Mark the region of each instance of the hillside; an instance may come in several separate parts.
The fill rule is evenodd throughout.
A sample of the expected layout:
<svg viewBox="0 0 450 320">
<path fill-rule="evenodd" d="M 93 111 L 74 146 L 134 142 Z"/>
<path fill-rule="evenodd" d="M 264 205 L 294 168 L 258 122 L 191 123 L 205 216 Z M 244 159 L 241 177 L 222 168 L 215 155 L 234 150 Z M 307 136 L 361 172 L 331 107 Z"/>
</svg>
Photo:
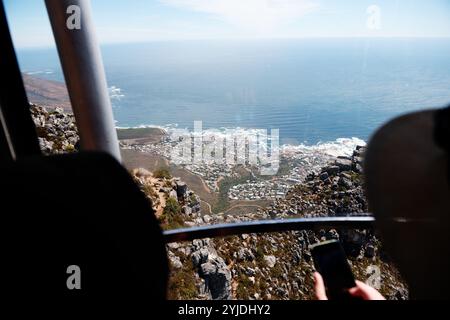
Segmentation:
<svg viewBox="0 0 450 320">
<path fill-rule="evenodd" d="M 52 81 L 39 78 L 25 74 L 22 74 L 25 87 L 29 100 L 35 103 L 40 105 L 44 105 L 51 109 L 53 109 L 57 107 L 61 108 L 67 112 L 71 110 L 71 106 L 69 97 L 67 89 L 65 84 L 60 82 Z"/>
</svg>

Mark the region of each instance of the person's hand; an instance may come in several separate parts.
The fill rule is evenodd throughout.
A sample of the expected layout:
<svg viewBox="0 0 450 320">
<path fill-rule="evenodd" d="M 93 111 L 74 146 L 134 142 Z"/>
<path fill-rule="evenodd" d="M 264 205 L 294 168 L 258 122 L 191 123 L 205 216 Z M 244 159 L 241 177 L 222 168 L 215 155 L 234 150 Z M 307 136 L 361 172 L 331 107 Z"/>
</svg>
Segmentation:
<svg viewBox="0 0 450 320">
<path fill-rule="evenodd" d="M 385 298 L 375 289 L 364 283 L 360 281 L 356 280 L 356 286 L 352 288 L 348 291 L 351 296 L 363 299 L 364 300 L 385 300 Z M 325 287 L 322 276 L 316 271 L 314 274 L 315 285 L 314 286 L 316 297 L 319 300 L 328 300 L 326 293 Z"/>
<path fill-rule="evenodd" d="M 316 298 L 319 300 L 328 300 L 327 296 L 326 295 L 326 291 L 322 276 L 318 272 L 314 272 L 314 287 Z"/>
</svg>

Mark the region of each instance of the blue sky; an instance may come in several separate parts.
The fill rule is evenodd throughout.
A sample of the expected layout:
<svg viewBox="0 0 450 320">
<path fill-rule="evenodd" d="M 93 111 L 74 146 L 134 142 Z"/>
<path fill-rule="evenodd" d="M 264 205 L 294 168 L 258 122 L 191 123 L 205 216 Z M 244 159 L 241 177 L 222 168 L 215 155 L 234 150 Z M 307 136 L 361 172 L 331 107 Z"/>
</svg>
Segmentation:
<svg viewBox="0 0 450 320">
<path fill-rule="evenodd" d="M 450 0 L 352 0 L 186 0 L 93 0 L 92 3 L 97 33 L 101 43 L 141 42 L 159 40 L 262 38 L 336 37 L 450 37 Z M 44 47 L 53 45 L 53 40 L 43 0 L 4 0 L 16 47 Z"/>
</svg>

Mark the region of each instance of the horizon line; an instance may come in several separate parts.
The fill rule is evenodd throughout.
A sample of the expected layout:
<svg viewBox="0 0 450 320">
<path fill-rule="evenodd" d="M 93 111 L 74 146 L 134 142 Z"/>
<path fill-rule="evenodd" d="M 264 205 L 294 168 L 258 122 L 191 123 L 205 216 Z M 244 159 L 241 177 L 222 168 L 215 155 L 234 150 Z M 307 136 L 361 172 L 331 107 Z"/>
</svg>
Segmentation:
<svg viewBox="0 0 450 320">
<path fill-rule="evenodd" d="M 158 39 L 148 39 L 140 41 L 111 41 L 99 42 L 100 46 L 117 45 L 127 45 L 140 44 L 164 42 L 179 42 L 212 41 L 261 41 L 268 40 L 266 41 L 275 40 L 301 40 L 324 39 L 450 39 L 450 35 L 422 36 L 403 35 L 383 36 L 359 36 L 310 36 L 276 37 L 244 37 L 222 38 L 208 38 L 210 37 L 202 38 Z M 49 45 L 15 46 L 17 50 L 49 49 L 55 49 L 57 44 L 53 43 Z"/>
</svg>

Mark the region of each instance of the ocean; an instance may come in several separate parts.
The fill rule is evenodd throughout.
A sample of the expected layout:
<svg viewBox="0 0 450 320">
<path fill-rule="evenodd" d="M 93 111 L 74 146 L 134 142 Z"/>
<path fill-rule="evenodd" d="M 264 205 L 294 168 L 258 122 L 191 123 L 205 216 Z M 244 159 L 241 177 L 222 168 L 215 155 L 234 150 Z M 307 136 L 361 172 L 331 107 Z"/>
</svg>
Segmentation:
<svg viewBox="0 0 450 320">
<path fill-rule="evenodd" d="M 107 45 L 101 46 L 117 127 L 156 126 L 170 128 L 192 128 L 195 120 L 203 120 L 203 128 L 280 129 L 281 144 L 298 145 L 310 145 L 367 141 L 376 128 L 391 118 L 410 111 L 444 106 L 450 102 L 450 39 L 418 38 L 392 39 L 370 38 L 343 38 L 339 39 L 316 39 L 213 41 L 177 41 Z M 25 73 L 51 80 L 64 81 L 55 49 L 25 49 L 18 52 L 21 69 Z"/>
</svg>

